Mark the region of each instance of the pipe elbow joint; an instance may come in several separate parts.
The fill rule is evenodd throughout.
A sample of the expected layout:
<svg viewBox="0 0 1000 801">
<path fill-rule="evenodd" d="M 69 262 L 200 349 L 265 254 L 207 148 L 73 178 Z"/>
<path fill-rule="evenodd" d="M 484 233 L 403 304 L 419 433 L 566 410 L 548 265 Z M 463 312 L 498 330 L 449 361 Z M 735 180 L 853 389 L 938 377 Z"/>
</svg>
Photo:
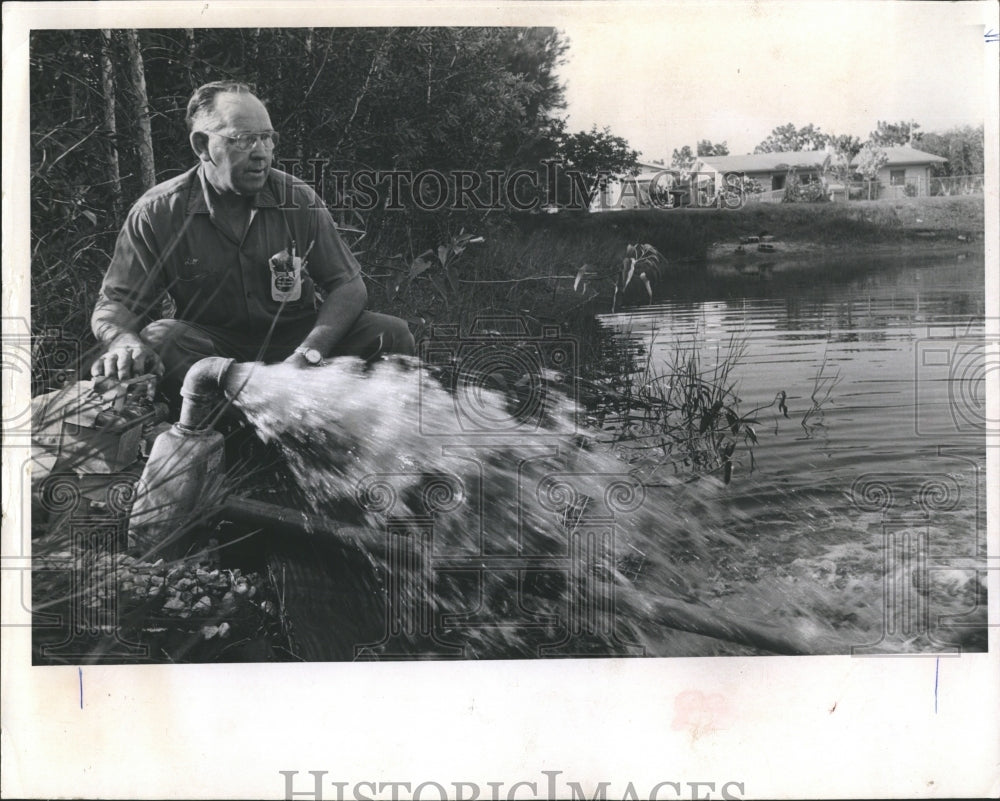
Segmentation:
<svg viewBox="0 0 1000 801">
<path fill-rule="evenodd" d="M 187 372 L 180 393 L 183 400 L 179 423 L 182 427 L 192 430 L 202 430 L 208 428 L 210 419 L 224 397 L 224 389 L 226 377 L 235 360 L 231 358 L 209 357 L 195 363 Z"/>
</svg>

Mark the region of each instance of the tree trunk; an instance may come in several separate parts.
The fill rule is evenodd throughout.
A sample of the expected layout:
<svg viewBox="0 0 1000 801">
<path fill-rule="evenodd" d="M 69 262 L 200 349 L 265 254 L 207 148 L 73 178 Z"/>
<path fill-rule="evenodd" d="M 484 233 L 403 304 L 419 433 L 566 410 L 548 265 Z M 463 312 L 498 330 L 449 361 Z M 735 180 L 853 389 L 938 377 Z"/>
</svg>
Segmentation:
<svg viewBox="0 0 1000 801">
<path fill-rule="evenodd" d="M 196 48 L 195 29 L 185 29 L 185 34 L 187 42 L 187 72 L 192 91 L 195 87 L 194 74 L 194 64 Z"/>
<path fill-rule="evenodd" d="M 115 227 L 119 227 L 121 220 L 121 204 L 122 196 L 119 161 L 116 138 L 117 130 L 115 103 L 115 93 L 112 54 L 113 43 L 111 30 L 101 30 L 102 41 L 101 58 L 101 71 L 103 102 L 103 116 L 104 126 L 108 134 L 108 146 L 107 151 L 108 167 L 112 192 L 113 210 Z"/>
<path fill-rule="evenodd" d="M 69 119 L 74 121 L 77 117 L 80 104 L 79 96 L 81 83 L 72 79 L 69 84 Z M 76 61 L 77 68 L 82 71 L 83 61 L 81 57 L 82 49 L 81 37 L 79 31 L 73 31 L 70 35 L 70 48 L 71 58 Z M 74 71 L 78 75 L 81 73 Z"/>
<path fill-rule="evenodd" d="M 135 97 L 135 113 L 138 124 L 139 134 L 138 148 L 141 178 L 144 190 L 153 187 L 156 182 L 155 166 L 152 142 L 149 107 L 141 49 L 137 29 L 126 30 L 126 39 L 128 44 L 131 79 Z"/>
</svg>

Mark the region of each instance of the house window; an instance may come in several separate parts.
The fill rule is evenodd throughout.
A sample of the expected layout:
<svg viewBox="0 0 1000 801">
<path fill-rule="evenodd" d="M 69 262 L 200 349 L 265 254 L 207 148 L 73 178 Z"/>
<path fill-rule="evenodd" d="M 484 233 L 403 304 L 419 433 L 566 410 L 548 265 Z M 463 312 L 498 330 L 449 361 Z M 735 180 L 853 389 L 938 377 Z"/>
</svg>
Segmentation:
<svg viewBox="0 0 1000 801">
<path fill-rule="evenodd" d="M 894 169 L 890 171 L 890 185 L 895 186 L 904 186 L 906 182 L 905 179 L 905 169 Z"/>
<path fill-rule="evenodd" d="M 780 190 L 785 188 L 785 182 L 786 176 L 783 174 L 772 175 L 771 183 L 771 187 L 772 191 Z"/>
</svg>

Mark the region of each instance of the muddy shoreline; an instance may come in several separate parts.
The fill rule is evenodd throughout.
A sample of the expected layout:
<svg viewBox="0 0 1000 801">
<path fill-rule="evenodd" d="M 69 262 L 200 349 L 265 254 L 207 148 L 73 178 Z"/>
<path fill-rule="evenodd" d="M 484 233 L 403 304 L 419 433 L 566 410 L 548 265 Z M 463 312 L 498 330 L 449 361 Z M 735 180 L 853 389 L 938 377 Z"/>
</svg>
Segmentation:
<svg viewBox="0 0 1000 801">
<path fill-rule="evenodd" d="M 776 242 L 773 252 L 760 252 L 748 247 L 744 253 L 736 252 L 736 243 L 719 243 L 709 247 L 704 263 L 712 274 L 743 274 L 765 272 L 775 273 L 814 269 L 842 262 L 846 259 L 876 260 L 880 263 L 932 261 L 952 258 L 958 261 L 984 257 L 984 244 L 981 238 L 962 241 L 951 234 L 920 241 L 840 244 L 803 242 Z"/>
</svg>

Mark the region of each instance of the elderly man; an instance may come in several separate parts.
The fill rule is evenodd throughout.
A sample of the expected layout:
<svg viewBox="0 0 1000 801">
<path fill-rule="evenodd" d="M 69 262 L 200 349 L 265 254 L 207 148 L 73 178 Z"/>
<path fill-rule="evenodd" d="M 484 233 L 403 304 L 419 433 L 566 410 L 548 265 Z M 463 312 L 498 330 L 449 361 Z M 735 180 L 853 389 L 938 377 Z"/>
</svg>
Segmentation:
<svg viewBox="0 0 1000 801">
<path fill-rule="evenodd" d="M 233 82 L 213 82 L 197 89 L 189 101 L 186 119 L 198 166 L 147 191 L 131 210 L 121 232 L 92 317 L 93 332 L 108 348 L 92 367 L 93 375 L 125 379 L 148 371 L 164 374 L 164 390 L 175 392 L 189 367 L 200 358 L 217 355 L 244 361 L 285 361 L 304 367 L 318 364 L 327 356 L 354 355 L 368 360 L 384 353 L 413 354 L 414 342 L 404 320 L 366 311 L 367 293 L 357 260 L 343 242 L 326 207 L 307 184 L 270 166 L 277 137 L 265 106 L 245 85 Z M 177 309 L 173 319 L 156 319 L 167 296 Z"/>
</svg>

